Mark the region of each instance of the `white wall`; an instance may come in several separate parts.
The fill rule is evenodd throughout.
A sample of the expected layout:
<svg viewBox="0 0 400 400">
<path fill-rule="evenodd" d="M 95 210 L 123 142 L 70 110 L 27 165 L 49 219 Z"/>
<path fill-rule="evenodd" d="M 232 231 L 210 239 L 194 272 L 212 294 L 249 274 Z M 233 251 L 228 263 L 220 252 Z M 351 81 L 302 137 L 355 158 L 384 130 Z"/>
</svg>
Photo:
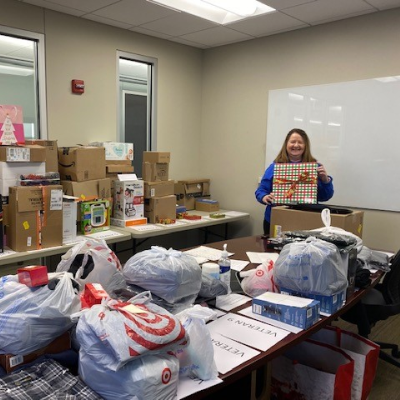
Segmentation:
<svg viewBox="0 0 400 400">
<path fill-rule="evenodd" d="M 203 167 L 203 172 L 212 178 L 212 193 L 227 209 L 240 209 L 251 214 L 251 233 L 262 233 L 263 206 L 255 201 L 254 193 L 259 177 L 264 173 L 267 126 L 268 90 L 275 89 L 347 81 L 400 74 L 400 54 L 398 50 L 400 33 L 400 9 L 396 9 L 249 41 L 205 51 L 203 93 L 201 155 L 208 160 Z M 400 247 L 400 236 L 398 231 L 400 213 L 372 211 L 365 210 L 364 242 L 367 246 L 395 251 Z M 287 132 L 281 132 L 283 141 Z M 371 191 L 375 187 L 371 181 Z"/>
</svg>

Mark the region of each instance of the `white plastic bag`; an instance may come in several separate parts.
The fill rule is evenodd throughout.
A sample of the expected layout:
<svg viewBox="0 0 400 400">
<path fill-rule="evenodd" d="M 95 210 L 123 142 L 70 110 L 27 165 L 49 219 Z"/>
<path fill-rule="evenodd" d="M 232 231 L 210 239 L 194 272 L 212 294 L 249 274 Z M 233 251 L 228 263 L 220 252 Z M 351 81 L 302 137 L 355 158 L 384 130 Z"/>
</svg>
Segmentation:
<svg viewBox="0 0 400 400">
<path fill-rule="evenodd" d="M 206 325 L 206 321 L 217 318 L 217 313 L 209 308 L 196 305 L 176 315 L 179 319 L 189 336 L 190 343 L 186 348 L 178 350 L 176 354 L 179 360 L 179 375 L 194 377 L 204 380 L 216 379 L 218 376 L 218 371 L 214 359 L 214 350 L 209 331 Z"/>
<path fill-rule="evenodd" d="M 274 264 L 272 260 L 267 261 L 257 266 L 257 268 L 245 271 L 241 271 L 239 275 L 242 279 L 240 283 L 244 293 L 251 297 L 256 297 L 266 292 L 279 292 L 279 291 L 275 284 L 273 274 L 273 270 Z"/>
<path fill-rule="evenodd" d="M 80 310 L 80 301 L 79 296 L 72 283 L 72 275 L 64 272 L 62 273 L 49 274 L 49 280 L 55 279 L 59 280 L 53 291 L 47 285 L 34 288 L 30 288 L 18 282 L 16 276 L 6 276 L 1 278 L 0 292 L 2 295 L 0 301 L 0 353 L 7 353 L 25 355 L 41 348 L 47 345 L 74 325 L 70 318 L 71 314 Z"/>
<path fill-rule="evenodd" d="M 129 259 L 124 266 L 123 273 L 125 278 L 128 283 L 139 286 L 149 291 L 168 302 L 173 303 L 183 298 L 187 298 L 192 296 L 193 303 L 200 290 L 202 280 L 201 278 L 202 274 L 201 269 L 195 258 L 180 251 L 165 248 L 157 246 L 152 246 L 150 250 L 146 250 L 136 254 Z"/>
<path fill-rule="evenodd" d="M 276 285 L 282 290 L 282 288 L 298 292 L 329 296 L 340 292 L 346 289 L 348 285 L 347 274 L 345 270 L 339 250 L 334 244 L 312 237 L 308 237 L 305 241 L 289 243 L 284 246 L 280 253 L 278 258 L 275 263 L 273 273 Z"/>
<path fill-rule="evenodd" d="M 108 246 L 104 240 L 97 240 L 89 238 L 85 238 L 82 242 L 77 243 L 62 256 L 56 270 L 58 272 L 63 271 L 67 271 L 72 273 L 74 277 L 81 285 L 82 291 L 85 283 L 98 283 L 102 285 L 105 291 L 111 295 L 114 290 L 121 288 L 126 287 L 126 283 L 122 273 L 122 267 L 118 258 L 115 254 Z"/>
<path fill-rule="evenodd" d="M 176 357 L 170 354 L 148 355 L 132 361 L 117 371 L 110 370 L 108 366 L 111 361 L 108 354 L 100 354 L 94 359 L 82 349 L 79 352 L 79 374 L 83 381 L 106 400 L 152 400 L 156 399 L 171 400 L 177 400 L 178 374 L 179 363 Z"/>
<path fill-rule="evenodd" d="M 149 354 L 163 353 L 187 346 L 189 339 L 187 333 L 178 319 L 166 310 L 152 303 L 150 293 L 144 292 L 134 297 L 128 302 L 121 302 L 117 300 L 103 300 L 102 305 L 95 305 L 83 312 L 77 324 L 76 335 L 82 349 L 92 358 L 101 357 L 106 353 L 110 354 L 108 368 L 116 371 L 129 362 L 139 357 Z"/>
</svg>

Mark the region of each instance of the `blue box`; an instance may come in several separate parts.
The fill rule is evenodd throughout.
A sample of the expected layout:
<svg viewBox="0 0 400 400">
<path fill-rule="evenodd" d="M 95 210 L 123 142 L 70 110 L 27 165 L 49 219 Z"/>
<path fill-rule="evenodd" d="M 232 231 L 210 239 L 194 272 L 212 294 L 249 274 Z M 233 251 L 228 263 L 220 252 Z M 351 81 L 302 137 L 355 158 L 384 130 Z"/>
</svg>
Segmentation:
<svg viewBox="0 0 400 400">
<path fill-rule="evenodd" d="M 252 299 L 252 309 L 253 313 L 279 321 L 299 328 L 306 329 L 310 327 L 319 320 L 320 309 L 320 305 L 319 301 L 311 299 L 307 302 L 306 299 L 301 299 L 294 301 L 293 296 L 279 293 L 266 292 Z"/>
<path fill-rule="evenodd" d="M 284 294 L 313 299 L 320 301 L 320 311 L 329 314 L 333 313 L 340 309 L 343 305 L 346 298 L 346 289 L 336 294 L 330 296 L 296 291 L 280 287 L 280 292 Z"/>
</svg>

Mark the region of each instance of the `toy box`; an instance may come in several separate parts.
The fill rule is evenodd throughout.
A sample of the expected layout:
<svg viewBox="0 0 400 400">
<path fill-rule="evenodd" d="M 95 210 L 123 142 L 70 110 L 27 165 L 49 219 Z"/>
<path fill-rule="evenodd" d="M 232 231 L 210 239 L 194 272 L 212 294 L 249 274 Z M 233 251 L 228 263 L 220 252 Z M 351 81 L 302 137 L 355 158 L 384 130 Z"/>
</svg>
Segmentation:
<svg viewBox="0 0 400 400">
<path fill-rule="evenodd" d="M 40 286 L 44 285 L 48 283 L 48 271 L 46 266 L 37 265 L 28 266 L 22 267 L 17 269 L 17 273 L 19 282 L 29 287 L 33 287 Z"/>
<path fill-rule="evenodd" d="M 93 201 L 81 202 L 81 231 L 84 235 L 93 233 L 110 229 L 110 201 L 107 199 L 98 199 L 100 200 Z"/>
<path fill-rule="evenodd" d="M 128 181 L 114 180 L 114 194 L 113 217 L 119 219 L 127 219 L 144 218 L 144 182 L 141 180 L 126 180 Z"/>
</svg>

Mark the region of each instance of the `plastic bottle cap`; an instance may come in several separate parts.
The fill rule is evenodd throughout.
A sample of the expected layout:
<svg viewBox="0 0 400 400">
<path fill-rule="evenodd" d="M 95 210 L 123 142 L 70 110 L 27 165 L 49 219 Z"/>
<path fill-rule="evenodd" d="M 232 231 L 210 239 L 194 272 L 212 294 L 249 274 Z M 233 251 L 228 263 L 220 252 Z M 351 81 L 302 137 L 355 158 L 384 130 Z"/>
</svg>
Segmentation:
<svg viewBox="0 0 400 400">
<path fill-rule="evenodd" d="M 229 255 L 227 251 L 227 244 L 224 244 L 223 246 L 223 250 L 221 254 L 221 255 L 223 258 L 227 258 Z"/>
</svg>

